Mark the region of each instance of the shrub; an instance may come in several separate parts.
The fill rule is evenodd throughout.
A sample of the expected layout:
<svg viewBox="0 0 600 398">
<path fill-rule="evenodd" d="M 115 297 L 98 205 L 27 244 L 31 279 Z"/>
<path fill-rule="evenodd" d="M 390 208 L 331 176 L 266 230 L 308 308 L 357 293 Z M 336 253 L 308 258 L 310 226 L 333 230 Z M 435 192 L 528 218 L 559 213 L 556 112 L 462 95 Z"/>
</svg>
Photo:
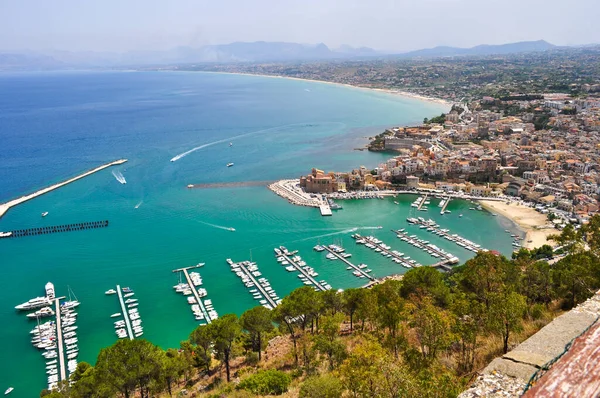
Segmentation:
<svg viewBox="0 0 600 398">
<path fill-rule="evenodd" d="M 318 376 L 307 378 L 305 382 L 302 385 L 300 389 L 299 397 L 304 398 L 338 398 L 342 396 L 343 388 L 340 380 L 330 375 L 324 375 L 322 376 Z"/>
<path fill-rule="evenodd" d="M 243 380 L 239 384 L 237 388 L 247 390 L 258 395 L 280 395 L 287 391 L 290 383 L 291 383 L 291 377 L 287 374 L 283 372 L 275 370 L 263 370 L 265 371 L 260 371 L 253 375 Z"/>
</svg>

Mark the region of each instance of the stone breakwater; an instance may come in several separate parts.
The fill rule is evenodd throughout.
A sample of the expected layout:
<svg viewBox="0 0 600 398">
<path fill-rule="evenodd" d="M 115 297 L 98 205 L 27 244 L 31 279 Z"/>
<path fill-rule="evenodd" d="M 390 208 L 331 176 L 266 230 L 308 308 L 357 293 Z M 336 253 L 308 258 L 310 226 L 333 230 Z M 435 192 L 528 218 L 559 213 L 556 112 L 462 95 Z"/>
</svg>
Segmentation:
<svg viewBox="0 0 600 398">
<path fill-rule="evenodd" d="M 312 207 L 316 207 L 318 208 L 328 201 L 321 199 L 321 195 L 312 194 L 312 195 L 303 191 L 299 186 L 299 179 L 292 179 L 290 180 L 281 180 L 269 185 L 268 188 L 278 195 L 286 199 L 291 203 L 296 205 Z"/>
</svg>

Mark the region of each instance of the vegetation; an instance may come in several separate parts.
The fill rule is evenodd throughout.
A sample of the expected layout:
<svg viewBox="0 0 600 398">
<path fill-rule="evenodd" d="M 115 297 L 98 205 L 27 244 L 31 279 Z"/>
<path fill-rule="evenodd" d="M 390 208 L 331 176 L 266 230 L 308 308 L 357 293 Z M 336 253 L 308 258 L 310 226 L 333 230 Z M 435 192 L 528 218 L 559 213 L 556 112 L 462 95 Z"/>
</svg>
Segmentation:
<svg viewBox="0 0 600 398">
<path fill-rule="evenodd" d="M 510 259 L 484 251 L 446 275 L 426 266 L 410 270 L 401 281 L 390 280 L 369 289 L 317 292 L 307 286 L 294 290 L 273 312 L 256 306 L 240 316 L 228 314 L 208 325 L 198 327 L 178 349 L 163 350 L 144 340 L 121 340 L 100 352 L 95 367 L 81 362 L 73 376 L 73 385 L 63 384 L 54 392 L 43 391 L 42 395 L 51 398 L 59 397 L 90 398 L 172 395 L 183 386 L 192 386 L 201 379 L 205 393 L 218 396 L 278 395 L 292 389 L 302 397 L 397 397 L 401 396 L 454 397 L 462 390 L 473 372 L 548 322 L 559 308 L 568 309 L 588 298 L 600 287 L 600 216 L 578 230 L 568 227 L 553 239 L 563 246 L 566 255 L 553 264 L 540 260 L 552 254 L 548 247 L 531 250 L 521 250 Z M 286 348 L 277 357 L 270 353 L 267 359 L 260 354 L 265 348 L 265 341 L 278 333 Z"/>
</svg>

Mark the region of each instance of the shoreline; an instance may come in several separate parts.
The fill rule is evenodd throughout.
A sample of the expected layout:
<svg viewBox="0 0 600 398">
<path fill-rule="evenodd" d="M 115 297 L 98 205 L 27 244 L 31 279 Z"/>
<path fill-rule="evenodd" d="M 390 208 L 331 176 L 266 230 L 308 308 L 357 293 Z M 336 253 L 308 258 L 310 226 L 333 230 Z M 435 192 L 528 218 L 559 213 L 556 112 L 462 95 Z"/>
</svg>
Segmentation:
<svg viewBox="0 0 600 398">
<path fill-rule="evenodd" d="M 546 240 L 548 236 L 560 233 L 549 224 L 546 215 L 540 213 L 529 207 L 523 206 L 513 202 L 507 205 L 506 202 L 499 202 L 483 200 L 478 200 L 482 207 L 491 212 L 494 212 L 503 216 L 515 223 L 525 234 L 525 240 L 523 244 L 523 248 L 532 249 L 537 248 L 545 244 L 552 246 L 557 246 L 554 242 Z"/>
<path fill-rule="evenodd" d="M 372 91 L 399 96 L 436 104 L 443 105 L 449 108 L 448 111 L 452 107 L 453 102 L 439 98 L 425 96 L 401 90 L 368 87 L 352 85 L 352 84 L 334 82 L 323 80 L 308 79 L 295 77 L 276 75 L 259 74 L 243 72 L 206 71 L 189 71 L 193 72 L 223 74 L 259 77 L 282 79 L 287 79 L 306 82 L 327 84 L 345 87 L 355 89 Z"/>
</svg>

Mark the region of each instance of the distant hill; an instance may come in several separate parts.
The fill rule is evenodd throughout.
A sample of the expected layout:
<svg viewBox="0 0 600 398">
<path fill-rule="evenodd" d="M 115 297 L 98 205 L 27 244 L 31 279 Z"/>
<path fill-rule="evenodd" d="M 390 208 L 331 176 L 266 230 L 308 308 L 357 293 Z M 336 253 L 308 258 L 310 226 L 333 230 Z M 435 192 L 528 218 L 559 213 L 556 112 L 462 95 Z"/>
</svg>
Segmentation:
<svg viewBox="0 0 600 398">
<path fill-rule="evenodd" d="M 196 48 L 183 46 L 164 51 L 133 51 L 120 53 L 83 51 L 79 52 L 59 51 L 51 51 L 43 54 L 30 52 L 18 53 L 4 53 L 0 50 L 0 70 L 39 70 L 99 67 L 115 68 L 199 63 L 270 62 L 308 61 L 378 57 L 383 55 L 401 58 L 429 58 L 455 56 L 481 56 L 495 54 L 507 54 L 549 50 L 557 47 L 542 40 L 499 45 L 480 45 L 472 48 L 438 47 L 399 54 L 381 53 L 367 47 L 354 48 L 345 44 L 334 50 L 322 43 L 312 45 L 283 42 L 237 42 L 220 45 L 212 45 Z"/>
<path fill-rule="evenodd" d="M 538 41 L 528 41 L 504 44 L 500 45 L 480 45 L 470 48 L 463 48 L 442 46 L 403 53 L 397 55 L 406 58 L 415 58 L 419 57 L 424 58 L 444 57 L 453 56 L 477 56 L 510 54 L 517 53 L 547 51 L 558 47 L 543 40 Z"/>
</svg>

